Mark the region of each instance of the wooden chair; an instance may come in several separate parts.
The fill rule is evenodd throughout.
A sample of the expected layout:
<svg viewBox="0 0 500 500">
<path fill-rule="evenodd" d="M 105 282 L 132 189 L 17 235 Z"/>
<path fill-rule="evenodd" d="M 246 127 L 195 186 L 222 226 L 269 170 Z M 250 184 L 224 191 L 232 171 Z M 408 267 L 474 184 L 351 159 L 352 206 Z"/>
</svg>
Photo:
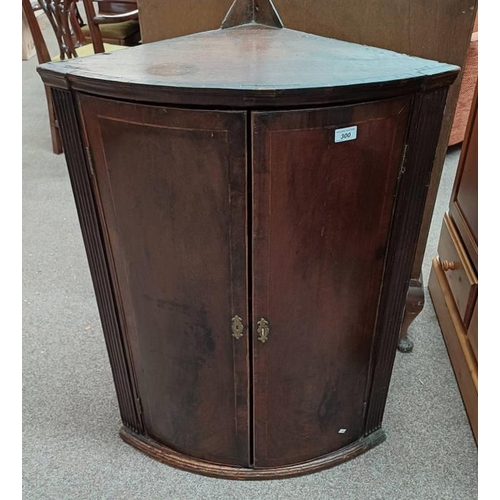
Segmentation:
<svg viewBox="0 0 500 500">
<path fill-rule="evenodd" d="M 34 42 L 39 63 L 43 64 L 52 60 L 61 60 L 90 55 L 95 53 L 108 52 L 125 48 L 124 46 L 104 43 L 98 25 L 95 21 L 88 24 L 93 37 L 93 44 L 86 43 L 84 33 L 82 29 L 83 23 L 77 8 L 77 0 L 39 0 L 35 2 L 30 0 L 22 0 L 22 5 Z M 54 32 L 59 48 L 59 55 L 54 58 L 51 57 L 35 15 L 37 9 L 43 10 Z M 53 151 L 56 155 L 62 153 L 62 145 L 58 128 L 58 123 L 55 115 L 50 92 L 46 89 Z M 114 21 L 123 21 L 123 15 L 117 14 Z M 106 15 L 106 22 L 112 22 L 111 15 Z"/>
<path fill-rule="evenodd" d="M 89 25 L 82 28 L 86 42 L 91 43 L 97 38 L 92 36 L 92 25 L 99 26 L 102 42 L 115 45 L 133 46 L 139 44 L 141 40 L 140 28 L 138 16 L 137 2 L 131 0 L 113 1 L 101 0 L 97 1 L 98 11 L 97 17 L 94 8 L 94 1 L 83 0 Z"/>
</svg>

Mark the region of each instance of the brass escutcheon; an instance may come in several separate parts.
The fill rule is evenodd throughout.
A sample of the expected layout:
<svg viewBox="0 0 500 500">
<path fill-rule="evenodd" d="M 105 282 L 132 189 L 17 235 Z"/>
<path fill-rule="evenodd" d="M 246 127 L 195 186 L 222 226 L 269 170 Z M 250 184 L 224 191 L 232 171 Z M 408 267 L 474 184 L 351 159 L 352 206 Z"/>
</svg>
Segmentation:
<svg viewBox="0 0 500 500">
<path fill-rule="evenodd" d="M 258 325 L 257 330 L 258 336 L 258 340 L 262 342 L 262 343 L 266 343 L 268 339 L 270 331 L 269 328 L 269 323 L 263 318 L 261 318 L 257 324 Z"/>
<path fill-rule="evenodd" d="M 244 327 L 242 318 L 237 315 L 232 318 L 232 326 L 231 324 L 232 335 L 234 338 L 239 339 L 243 336 Z"/>
</svg>

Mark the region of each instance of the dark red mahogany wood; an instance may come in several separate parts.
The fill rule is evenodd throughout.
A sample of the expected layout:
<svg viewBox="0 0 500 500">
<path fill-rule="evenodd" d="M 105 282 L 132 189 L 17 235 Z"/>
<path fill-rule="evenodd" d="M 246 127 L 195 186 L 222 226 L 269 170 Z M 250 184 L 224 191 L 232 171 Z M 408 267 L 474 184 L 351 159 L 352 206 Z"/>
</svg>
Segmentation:
<svg viewBox="0 0 500 500">
<path fill-rule="evenodd" d="M 294 477 L 326 469 L 352 459 L 385 441 L 386 437 L 385 432 L 381 429 L 374 432 L 368 436 L 362 438 L 341 449 L 307 462 L 287 466 L 268 468 L 255 468 L 231 467 L 193 459 L 168 448 L 143 435 L 140 435 L 123 426 L 119 433 L 123 440 L 137 449 L 159 461 L 180 469 L 217 478 L 243 480 L 257 480 Z"/>
<path fill-rule="evenodd" d="M 379 49 L 321 37 L 286 29 L 279 29 L 252 24 L 234 28 L 207 32 L 143 45 L 114 52 L 57 63 L 47 63 L 38 69 L 47 84 L 109 97 L 161 104 L 189 105 L 240 108 L 327 105 L 346 101 L 376 99 L 417 92 L 452 83 L 457 75 L 457 67 Z"/>
<path fill-rule="evenodd" d="M 52 90 L 123 421 L 122 438 L 143 452 L 170 465 L 212 476 L 240 479 L 261 479 L 293 476 L 329 467 L 366 451 L 385 439 L 381 424 L 448 87 L 458 73 L 458 67 L 283 29 L 271 1 L 235 1 L 222 29 L 92 57 L 40 66 L 40 75 Z"/>
<path fill-rule="evenodd" d="M 271 319 L 269 340 L 265 345 L 254 337 L 254 407 L 255 465 L 265 467 L 303 462 L 341 448 L 359 439 L 364 429 L 364 399 L 368 380 L 371 340 L 374 330 L 390 224 L 410 105 L 409 98 L 314 110 L 257 113 L 253 115 L 253 206 L 254 228 L 253 253 L 253 324 L 263 317 Z M 357 127 L 358 140 L 335 144 L 333 139 L 334 131 L 347 125 Z M 283 358 L 294 362 L 283 363 Z"/>
<path fill-rule="evenodd" d="M 203 459 L 248 466 L 248 334 L 237 343 L 228 332 L 228 320 L 238 314 L 247 325 L 246 241 L 246 114 L 242 112 L 212 112 L 174 109 L 125 103 L 82 96 L 80 103 L 92 150 L 96 190 L 99 194 L 124 312 L 123 322 L 132 346 L 134 358 L 140 360 L 141 376 L 138 380 L 144 414 L 145 428 L 149 436 L 170 444 L 178 450 Z"/>
<path fill-rule="evenodd" d="M 65 155 L 91 273 L 111 366 L 122 419 L 124 424 L 137 431 L 143 431 L 140 406 L 134 382 L 133 365 L 129 356 L 128 340 L 123 329 L 118 312 L 119 297 L 111 279 L 112 266 L 104 245 L 105 235 L 101 221 L 98 216 L 98 209 L 92 188 L 88 167 L 89 167 L 78 122 L 77 110 L 71 93 L 57 89 L 51 89 L 61 127 L 62 142 L 66 148 Z"/>
</svg>

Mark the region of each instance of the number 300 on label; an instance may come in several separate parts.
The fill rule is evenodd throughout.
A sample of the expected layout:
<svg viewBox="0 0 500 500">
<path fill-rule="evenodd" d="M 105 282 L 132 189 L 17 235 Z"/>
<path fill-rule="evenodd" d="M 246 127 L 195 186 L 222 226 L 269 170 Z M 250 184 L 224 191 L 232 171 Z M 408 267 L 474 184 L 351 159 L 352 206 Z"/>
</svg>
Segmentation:
<svg viewBox="0 0 500 500">
<path fill-rule="evenodd" d="M 337 143 L 355 140 L 357 137 L 357 126 L 350 126 L 352 127 L 348 127 L 335 130 L 335 143 Z"/>
</svg>

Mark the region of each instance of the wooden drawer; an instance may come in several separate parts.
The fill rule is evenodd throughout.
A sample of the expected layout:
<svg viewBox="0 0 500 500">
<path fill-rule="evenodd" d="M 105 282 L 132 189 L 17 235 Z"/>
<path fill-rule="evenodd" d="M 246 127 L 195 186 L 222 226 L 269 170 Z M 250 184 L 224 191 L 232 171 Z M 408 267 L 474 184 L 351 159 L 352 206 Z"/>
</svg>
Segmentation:
<svg viewBox="0 0 500 500">
<path fill-rule="evenodd" d="M 477 296 L 477 278 L 468 258 L 454 225 L 448 214 L 445 214 L 438 247 L 438 252 L 441 265 L 448 282 L 454 298 L 457 308 L 466 328 L 469 326 L 470 321 Z"/>
<path fill-rule="evenodd" d="M 477 300 L 473 310 L 472 316 L 469 327 L 467 333 L 467 337 L 477 360 L 478 358 L 478 300 Z"/>
<path fill-rule="evenodd" d="M 467 412 L 476 441 L 478 437 L 478 363 L 468 338 L 468 332 L 464 325 L 457 308 L 445 274 L 442 270 L 440 261 L 436 258 L 432 262 L 432 267 L 429 279 L 429 291 L 447 348 L 448 352 Z"/>
</svg>

